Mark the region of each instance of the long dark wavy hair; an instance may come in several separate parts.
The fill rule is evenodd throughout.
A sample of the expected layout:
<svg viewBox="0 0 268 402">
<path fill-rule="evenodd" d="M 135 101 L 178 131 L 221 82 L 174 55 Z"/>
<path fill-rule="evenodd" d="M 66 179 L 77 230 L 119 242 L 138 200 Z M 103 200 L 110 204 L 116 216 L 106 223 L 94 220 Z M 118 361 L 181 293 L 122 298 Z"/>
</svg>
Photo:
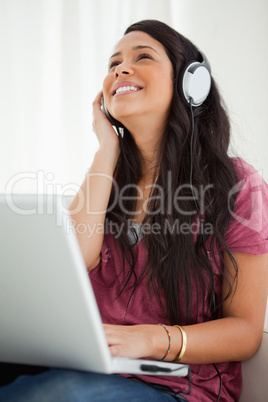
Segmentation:
<svg viewBox="0 0 268 402">
<path fill-rule="evenodd" d="M 165 318 L 171 324 L 187 324 L 196 322 L 198 305 L 203 305 L 203 310 L 208 319 L 216 318 L 220 310 L 221 301 L 215 299 L 215 274 L 223 281 L 224 275 L 222 267 L 224 263 L 222 250 L 228 252 L 237 274 L 237 265 L 224 239 L 230 218 L 230 213 L 226 205 L 234 206 L 235 197 L 228 201 L 229 190 L 236 184 L 237 180 L 232 160 L 227 154 L 230 137 L 230 123 L 213 78 L 209 95 L 202 105 L 193 109 L 194 117 L 194 127 L 191 157 L 191 111 L 181 92 L 181 73 L 184 65 L 193 60 L 200 60 L 200 52 L 189 40 L 164 23 L 154 20 L 143 20 L 132 25 L 125 31 L 125 35 L 133 31 L 141 31 L 148 34 L 163 45 L 173 67 L 174 79 L 174 92 L 169 115 L 158 152 L 154 178 L 156 184 L 152 189 L 143 224 L 148 223 L 152 228 L 155 223 L 163 230 L 147 233 L 143 239 L 148 253 L 147 262 L 142 273 L 138 276 L 135 270 L 135 245 L 130 241 L 127 230 L 130 226 L 126 223 L 136 209 L 136 201 L 130 198 L 138 195 L 134 185 L 124 189 L 124 195 L 130 199 L 123 205 L 131 214 L 126 214 L 115 201 L 113 191 L 108 206 L 115 205 L 107 214 L 106 219 L 124 228 L 118 240 L 124 263 L 125 279 L 120 294 L 124 291 L 131 277 L 136 279 L 132 294 L 146 274 L 148 278 L 148 292 L 154 291 Z M 141 160 L 140 153 L 131 135 L 125 127 L 123 137 L 119 134 L 121 151 L 115 171 L 115 176 L 119 190 L 130 184 L 138 184 L 142 177 Z M 209 225 L 213 230 L 209 232 L 198 230 L 195 236 L 192 232 L 181 234 L 175 227 L 191 227 L 198 219 L 199 229 Z M 206 188 L 203 199 L 196 197 L 195 202 L 189 184 L 191 167 L 192 169 L 192 185 L 194 189 Z M 180 185 L 180 199 L 179 208 L 172 205 L 171 209 L 168 200 L 173 199 Z M 163 190 L 161 212 L 155 213 L 159 208 L 159 189 Z M 215 260 L 218 272 L 213 272 L 210 258 Z M 193 292 L 198 296 L 198 302 L 193 309 Z M 205 307 L 206 291 L 208 295 L 208 311 Z M 225 278 L 229 284 L 229 297 L 233 285 Z M 161 294 L 165 295 L 165 304 L 161 300 Z M 167 227 L 175 229 L 166 231 Z M 169 171 L 169 180 L 166 179 Z"/>
</svg>

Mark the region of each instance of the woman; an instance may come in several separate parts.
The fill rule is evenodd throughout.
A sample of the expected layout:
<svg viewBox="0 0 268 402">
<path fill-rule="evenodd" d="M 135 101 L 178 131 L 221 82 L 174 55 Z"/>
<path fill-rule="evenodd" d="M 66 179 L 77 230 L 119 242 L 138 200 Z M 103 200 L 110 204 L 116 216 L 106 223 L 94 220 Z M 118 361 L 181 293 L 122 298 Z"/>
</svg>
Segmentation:
<svg viewBox="0 0 268 402">
<path fill-rule="evenodd" d="M 108 73 L 104 80 L 103 89 L 93 102 L 93 127 L 100 145 L 89 171 L 70 209 L 83 255 L 102 315 L 106 337 L 112 355 L 182 362 L 190 365 L 192 373 L 192 390 L 187 396 L 188 378 L 151 376 L 129 378 L 52 370 L 33 377 L 20 378 L 0 391 L 15 396 L 24 385 L 28 398 L 46 396 L 44 400 L 88 400 L 111 401 L 126 398 L 131 401 L 165 400 L 213 401 L 238 401 L 241 385 L 241 361 L 254 355 L 261 342 L 267 296 L 268 232 L 267 228 L 268 216 L 262 205 L 268 205 L 268 188 L 254 169 L 243 160 L 230 158 L 227 154 L 230 134 L 230 125 L 206 59 L 191 42 L 163 23 L 151 19 L 131 25 L 117 45 L 110 61 Z M 197 101 L 191 94 L 192 81 L 185 90 L 185 74 L 194 74 L 197 67 L 201 67 L 202 82 L 207 81 L 206 88 Z M 190 73 L 186 68 L 194 61 Z M 116 133 L 111 123 L 118 129 Z M 85 201 L 81 210 L 81 200 Z"/>
</svg>

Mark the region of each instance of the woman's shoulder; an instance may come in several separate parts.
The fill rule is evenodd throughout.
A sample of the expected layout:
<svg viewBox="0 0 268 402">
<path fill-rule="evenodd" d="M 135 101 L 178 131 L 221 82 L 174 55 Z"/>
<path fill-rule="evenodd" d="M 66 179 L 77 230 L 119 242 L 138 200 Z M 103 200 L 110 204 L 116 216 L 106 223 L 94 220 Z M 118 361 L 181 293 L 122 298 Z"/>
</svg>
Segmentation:
<svg viewBox="0 0 268 402">
<path fill-rule="evenodd" d="M 236 184 L 232 190 L 231 188 L 231 193 L 241 193 L 240 197 L 244 198 L 243 202 L 247 196 L 246 193 L 250 193 L 254 192 L 259 191 L 264 195 L 267 200 L 268 198 L 268 185 L 265 181 L 262 175 L 262 171 L 257 169 L 249 163 L 244 160 L 245 159 L 239 158 L 231 158 L 234 166 L 236 177 Z"/>
<path fill-rule="evenodd" d="M 233 163 L 237 177 L 238 180 L 246 180 L 252 176 L 256 175 L 256 177 L 259 176 L 261 176 L 260 172 L 252 165 L 246 161 L 242 158 L 238 157 L 232 157 L 231 159 Z"/>
<path fill-rule="evenodd" d="M 256 192 L 258 192 L 262 199 L 262 203 L 259 205 L 263 205 L 263 197 L 268 203 L 268 186 L 262 176 L 261 171 L 259 171 L 252 165 L 241 158 L 232 158 L 233 163 L 235 170 L 237 183 L 230 191 L 230 195 L 237 194 L 236 204 L 242 201 L 243 207 L 245 207 L 245 203 L 251 205 L 254 200 L 256 203 Z M 253 201 L 251 194 L 255 193 Z"/>
<path fill-rule="evenodd" d="M 226 241 L 231 251 L 243 252 L 247 252 L 251 254 L 260 254 L 268 252 L 268 185 L 263 179 L 261 174 L 251 165 L 241 158 L 233 158 L 237 179 L 236 185 L 230 190 L 229 197 L 236 195 L 235 205 L 232 208 L 230 203 L 228 206 L 231 218 L 228 230 L 226 234 Z"/>
</svg>

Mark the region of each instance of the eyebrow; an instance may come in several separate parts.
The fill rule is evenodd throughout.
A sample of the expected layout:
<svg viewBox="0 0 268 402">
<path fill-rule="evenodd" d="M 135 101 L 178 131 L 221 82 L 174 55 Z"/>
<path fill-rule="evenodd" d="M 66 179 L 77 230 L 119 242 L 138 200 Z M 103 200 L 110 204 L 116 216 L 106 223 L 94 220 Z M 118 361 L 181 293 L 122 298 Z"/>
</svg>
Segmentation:
<svg viewBox="0 0 268 402">
<path fill-rule="evenodd" d="M 133 46 L 132 50 L 137 50 L 144 49 L 148 48 L 146 49 L 150 49 L 152 50 L 158 54 L 159 54 L 154 48 L 148 45 L 139 45 L 134 47 Z M 121 52 L 119 51 L 111 55 L 110 59 L 119 55 L 121 55 Z"/>
</svg>

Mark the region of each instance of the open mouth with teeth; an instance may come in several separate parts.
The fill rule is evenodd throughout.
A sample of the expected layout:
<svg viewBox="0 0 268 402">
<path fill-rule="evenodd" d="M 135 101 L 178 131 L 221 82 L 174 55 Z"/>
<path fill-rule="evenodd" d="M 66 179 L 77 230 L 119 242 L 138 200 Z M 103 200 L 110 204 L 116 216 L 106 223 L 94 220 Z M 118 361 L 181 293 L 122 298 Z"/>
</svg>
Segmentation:
<svg viewBox="0 0 268 402">
<path fill-rule="evenodd" d="M 116 91 L 114 91 L 113 95 L 115 95 L 127 93 L 136 92 L 141 90 L 142 88 L 134 86 L 121 86 L 123 87 L 119 87 Z"/>
</svg>

